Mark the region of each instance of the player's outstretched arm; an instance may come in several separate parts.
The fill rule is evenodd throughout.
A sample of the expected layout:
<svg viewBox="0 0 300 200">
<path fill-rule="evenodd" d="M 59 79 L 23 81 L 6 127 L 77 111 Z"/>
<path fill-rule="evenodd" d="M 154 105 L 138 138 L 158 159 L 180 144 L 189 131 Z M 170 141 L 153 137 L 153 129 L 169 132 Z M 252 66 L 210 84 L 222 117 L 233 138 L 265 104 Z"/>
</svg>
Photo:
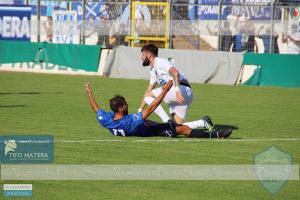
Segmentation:
<svg viewBox="0 0 300 200">
<path fill-rule="evenodd" d="M 149 84 L 148 88 L 147 89 L 142 98 L 138 112 L 142 111 L 146 104 L 146 101 L 145 103 L 144 99 L 147 95 L 149 92 L 150 92 L 156 87 L 157 83 L 153 83 L 155 84 Z"/>
<path fill-rule="evenodd" d="M 184 98 L 181 93 L 180 88 L 180 79 L 178 70 L 174 67 L 171 67 L 169 71 L 169 72 L 172 76 L 174 80 L 175 88 L 176 92 L 176 96 L 177 102 L 182 104 L 183 102 L 184 104 Z"/>
<path fill-rule="evenodd" d="M 169 91 L 173 84 L 173 82 L 171 79 L 169 82 L 162 87 L 162 93 L 148 106 L 150 107 L 148 107 L 142 111 L 142 115 L 143 119 L 149 118 L 148 117 L 160 104 L 166 95 L 168 91 Z"/>
<path fill-rule="evenodd" d="M 90 104 L 94 112 L 97 112 L 99 109 L 99 107 L 94 98 L 92 94 L 92 89 L 91 91 L 90 83 L 88 82 L 85 83 L 85 88 L 88 96 L 89 98 Z"/>
</svg>

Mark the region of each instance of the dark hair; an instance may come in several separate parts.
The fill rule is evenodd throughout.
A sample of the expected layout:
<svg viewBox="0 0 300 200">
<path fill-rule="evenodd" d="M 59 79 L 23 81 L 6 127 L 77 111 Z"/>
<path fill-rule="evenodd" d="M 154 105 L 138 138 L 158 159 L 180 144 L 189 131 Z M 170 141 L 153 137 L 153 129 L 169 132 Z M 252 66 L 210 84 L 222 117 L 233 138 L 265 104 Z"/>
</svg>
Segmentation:
<svg viewBox="0 0 300 200">
<path fill-rule="evenodd" d="M 116 95 L 116 96 L 109 100 L 111 110 L 115 112 L 118 112 L 118 109 L 123 106 L 128 104 L 126 102 L 126 101 L 124 97 L 119 95 Z"/>
<path fill-rule="evenodd" d="M 146 51 L 150 52 L 151 53 L 156 56 L 158 56 L 158 47 L 153 44 L 146 44 L 148 45 L 144 45 L 141 50 L 141 52 Z"/>
</svg>

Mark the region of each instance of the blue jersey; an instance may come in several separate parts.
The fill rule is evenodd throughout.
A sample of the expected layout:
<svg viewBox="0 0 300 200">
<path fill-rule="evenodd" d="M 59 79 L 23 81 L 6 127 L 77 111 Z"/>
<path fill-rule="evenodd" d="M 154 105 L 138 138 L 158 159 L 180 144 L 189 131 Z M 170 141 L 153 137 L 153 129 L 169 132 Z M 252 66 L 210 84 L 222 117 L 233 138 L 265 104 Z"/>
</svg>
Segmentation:
<svg viewBox="0 0 300 200">
<path fill-rule="evenodd" d="M 142 113 L 140 112 L 136 114 L 130 114 L 123 117 L 122 119 L 118 120 L 114 120 L 115 113 L 113 112 L 105 112 L 104 110 L 100 109 L 96 112 L 97 119 L 100 124 L 104 127 L 108 129 L 113 135 L 120 136 L 152 136 L 151 132 L 147 126 L 146 126 L 142 117 Z"/>
</svg>

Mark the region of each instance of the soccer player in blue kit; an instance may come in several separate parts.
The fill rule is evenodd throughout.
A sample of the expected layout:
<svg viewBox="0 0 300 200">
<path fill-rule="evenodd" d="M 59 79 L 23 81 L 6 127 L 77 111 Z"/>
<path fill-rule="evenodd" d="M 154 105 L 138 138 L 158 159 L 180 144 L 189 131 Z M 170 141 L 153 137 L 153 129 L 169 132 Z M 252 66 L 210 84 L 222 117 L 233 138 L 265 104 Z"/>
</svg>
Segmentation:
<svg viewBox="0 0 300 200">
<path fill-rule="evenodd" d="M 147 107 L 142 110 L 142 111 L 135 114 L 128 114 L 128 105 L 124 97 L 120 96 L 116 96 L 109 101 L 112 112 L 107 112 L 102 109 L 100 109 L 93 96 L 89 81 L 85 83 L 85 88 L 92 108 L 96 115 L 98 121 L 101 125 L 109 130 L 113 135 L 118 136 L 122 136 L 126 137 L 131 136 L 138 136 L 143 137 L 156 136 L 175 137 L 178 135 L 182 135 L 186 137 L 195 138 L 225 138 L 229 137 L 232 131 L 231 129 L 215 131 L 204 131 L 197 129 L 192 129 L 185 125 L 176 124 L 171 120 L 166 123 L 159 123 L 148 120 L 147 119 L 149 116 L 160 104 L 170 89 L 173 85 L 173 81 L 169 80 L 162 88 L 162 93 Z"/>
</svg>

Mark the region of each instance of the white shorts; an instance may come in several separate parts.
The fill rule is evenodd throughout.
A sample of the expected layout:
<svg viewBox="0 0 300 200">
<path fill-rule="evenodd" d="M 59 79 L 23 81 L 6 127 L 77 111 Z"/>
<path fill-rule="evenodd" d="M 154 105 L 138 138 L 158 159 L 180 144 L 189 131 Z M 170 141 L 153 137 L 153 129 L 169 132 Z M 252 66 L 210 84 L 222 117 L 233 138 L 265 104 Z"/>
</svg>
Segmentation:
<svg viewBox="0 0 300 200">
<path fill-rule="evenodd" d="M 168 104 L 170 109 L 170 114 L 174 114 L 174 113 L 178 116 L 183 119 L 185 119 L 187 112 L 188 107 L 189 107 L 192 102 L 193 98 L 193 92 L 191 88 L 184 86 L 180 85 L 180 87 L 181 93 L 184 98 L 185 99 L 183 104 L 179 104 L 177 101 L 176 97 L 176 93 L 175 86 L 172 86 L 172 87 L 166 95 L 164 99 L 164 102 Z M 160 87 L 153 90 L 152 91 L 153 95 L 156 97 L 157 97 L 161 94 L 162 90 L 162 87 Z"/>
</svg>

